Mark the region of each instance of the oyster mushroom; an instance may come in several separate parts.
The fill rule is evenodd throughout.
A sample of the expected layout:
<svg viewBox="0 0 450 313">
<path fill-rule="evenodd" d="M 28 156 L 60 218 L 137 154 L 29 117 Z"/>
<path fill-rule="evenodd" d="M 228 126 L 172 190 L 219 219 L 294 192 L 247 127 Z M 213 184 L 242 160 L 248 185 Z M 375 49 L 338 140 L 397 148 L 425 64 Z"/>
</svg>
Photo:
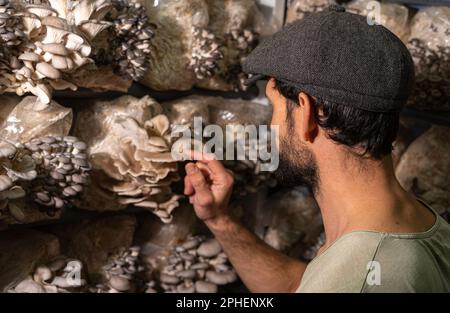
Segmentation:
<svg viewBox="0 0 450 313">
<path fill-rule="evenodd" d="M 67 258 L 63 256 L 59 256 L 48 264 L 47 265 L 43 264 L 36 267 L 28 278 L 20 282 L 13 288 L 7 291 L 15 293 L 56 293 L 83 292 L 85 289 L 86 281 L 79 277 L 82 277 L 82 267 L 72 268 L 70 264 L 81 264 L 81 262 L 77 260 Z M 54 266 L 55 262 L 59 264 L 57 267 Z"/>
<path fill-rule="evenodd" d="M 439 214 L 444 215 L 448 214 L 450 206 L 450 199 L 448 196 L 450 192 L 450 188 L 448 182 L 448 178 L 450 174 L 450 159 L 448 155 L 450 148 L 450 144 L 447 139 L 450 128 L 441 126 L 433 126 L 409 145 L 407 149 L 400 159 L 396 169 L 396 175 L 400 183 L 405 189 L 409 190 L 436 210 Z"/>
<path fill-rule="evenodd" d="M 431 109 L 446 110 L 450 109 L 450 58 L 450 48 L 445 46 L 437 46 L 434 50 L 427 46 L 425 38 L 413 38 L 406 44 L 412 56 L 415 66 L 416 80 L 412 95 L 409 99 L 407 105 L 417 108 L 429 110 Z"/>
<path fill-rule="evenodd" d="M 45 291 L 44 287 L 30 278 L 29 278 L 22 281 L 14 288 L 13 292 L 20 293 L 45 293 Z"/>
<path fill-rule="evenodd" d="M 17 150 L 15 146 L 9 142 L 4 140 L 0 140 L 0 158 L 7 158 L 13 156 L 16 152 Z"/>
<path fill-rule="evenodd" d="M 57 80 L 57 79 L 61 78 L 61 73 L 55 68 L 51 65 L 47 63 L 43 62 L 41 62 L 36 64 L 36 71 L 44 77 L 48 77 L 48 78 Z"/>
<path fill-rule="evenodd" d="M 334 0 L 294 0 L 290 1 L 287 13 L 286 23 L 288 24 L 296 21 L 302 19 L 310 13 L 319 12 L 324 10 L 332 4 L 334 4 Z"/>
<path fill-rule="evenodd" d="M 140 247 L 136 246 L 128 248 L 121 248 L 109 258 L 108 262 L 103 266 L 104 274 L 104 283 L 97 284 L 96 288 L 92 288 L 94 292 L 106 293 L 115 292 L 131 292 L 135 291 L 137 277 L 144 269 L 139 260 L 140 251 Z"/>
<path fill-rule="evenodd" d="M 11 143 L 4 140 L 0 140 L 0 216 L 5 215 L 11 215 L 16 221 L 20 222 L 24 221 L 25 217 L 23 210 L 25 204 L 24 200 L 26 193 L 23 187 L 32 180 L 36 178 L 35 163 L 26 153 L 20 145 L 14 145 Z"/>
<path fill-rule="evenodd" d="M 53 0 L 45 3 L 37 3 L 21 7 L 21 12 L 16 18 L 23 27 L 23 32 L 18 26 L 17 35 L 23 34 L 28 44 L 20 45 L 20 55 L 15 59 L 10 57 L 11 61 L 8 70 L 15 75 L 6 77 L 4 89 L 21 94 L 29 92 L 39 97 L 41 105 L 35 109 L 42 109 L 50 102 L 54 88 L 60 90 L 68 88 L 75 89 L 75 85 L 70 83 L 70 77 L 78 71 L 85 65 L 94 61 L 89 58 L 92 51 L 92 43 L 100 32 L 111 26 L 111 23 L 103 20 L 106 14 L 113 9 L 110 1 L 98 0 L 84 0 L 73 2 L 62 0 Z M 59 82 L 64 76 L 65 83 Z"/>
<path fill-rule="evenodd" d="M 149 282 L 152 292 L 161 289 L 165 292 L 182 292 L 213 293 L 218 291 L 218 285 L 224 285 L 237 281 L 237 276 L 233 269 L 228 264 L 228 260 L 217 241 L 213 239 L 206 240 L 206 238 L 201 236 L 192 236 L 170 250 L 170 255 L 166 258 L 166 262 L 158 274 L 158 284 L 153 280 Z"/>
<path fill-rule="evenodd" d="M 213 257 L 219 254 L 222 250 L 221 246 L 220 245 L 216 239 L 211 239 L 207 241 L 202 243 L 197 249 L 197 254 L 200 256 L 206 257 L 208 258 Z"/>
<path fill-rule="evenodd" d="M 0 175 L 0 192 L 2 192 L 6 190 L 13 185 L 12 179 L 5 175 Z"/>
<path fill-rule="evenodd" d="M 41 283 L 47 281 L 51 279 L 53 275 L 51 269 L 45 266 L 40 266 L 38 267 L 37 267 L 33 276 L 33 279 L 37 282 Z"/>
<path fill-rule="evenodd" d="M 188 68 L 193 71 L 197 79 L 202 80 L 209 77 L 212 77 L 218 68 L 218 61 L 222 59 L 223 55 L 220 49 L 220 45 L 214 34 L 206 29 L 202 29 L 195 27 L 193 29 L 194 38 L 190 65 L 189 63 Z"/>
<path fill-rule="evenodd" d="M 8 79 L 8 74 L 10 74 L 12 70 L 20 66 L 17 59 L 18 49 L 17 49 L 25 40 L 25 34 L 20 19 L 16 15 L 16 10 L 11 4 L 9 0 L 3 0 L 0 4 L 0 75 L 3 79 L 0 79 L 0 92 L 7 91 L 13 91 L 15 87 L 16 82 L 14 78 Z"/>
<path fill-rule="evenodd" d="M 145 97 L 141 99 L 125 96 L 110 102 L 97 102 L 79 113 L 79 119 L 80 123 L 75 125 L 75 134 L 84 139 L 89 148 L 89 158 L 95 170 L 90 190 L 80 205 L 84 208 L 95 207 L 101 210 L 106 205 L 121 208 L 131 205 L 148 209 L 160 217 L 163 222 L 169 223 L 174 209 L 178 206 L 179 196 L 173 194 L 170 184 L 178 179 L 177 170 L 177 164 L 171 157 L 170 125 L 167 117 L 163 115 L 161 106 L 149 97 Z M 90 131 L 93 128 L 101 130 L 98 137 L 92 138 Z M 105 200 L 97 206 L 100 191 Z"/>
<path fill-rule="evenodd" d="M 76 138 L 71 136 L 59 137 L 49 136 L 35 139 L 25 144 L 26 151 L 37 165 L 36 169 L 37 173 L 37 179 L 33 180 L 27 187 L 31 198 L 35 202 L 46 209 L 48 214 L 53 215 L 55 210 L 59 210 L 70 204 L 74 199 L 82 193 L 89 180 L 89 173 L 91 166 L 85 153 L 85 144 Z"/>
<path fill-rule="evenodd" d="M 114 53 L 111 57 L 119 74 L 124 75 L 136 81 L 140 79 L 147 71 L 149 65 L 148 61 L 152 48 L 151 41 L 155 34 L 156 25 L 150 23 L 144 6 L 137 2 L 122 0 L 113 0 L 114 7 L 117 11 L 117 15 L 112 20 L 114 27 L 112 28 L 113 36 L 113 49 L 110 50 Z"/>
</svg>

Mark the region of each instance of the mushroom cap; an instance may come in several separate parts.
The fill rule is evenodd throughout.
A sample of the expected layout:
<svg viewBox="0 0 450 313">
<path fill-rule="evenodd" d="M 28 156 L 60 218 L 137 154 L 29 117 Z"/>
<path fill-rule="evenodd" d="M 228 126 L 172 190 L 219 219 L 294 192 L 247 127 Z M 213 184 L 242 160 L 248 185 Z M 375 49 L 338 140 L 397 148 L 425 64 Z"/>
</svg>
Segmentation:
<svg viewBox="0 0 450 313">
<path fill-rule="evenodd" d="M 68 52 L 66 48 L 63 44 L 55 43 L 49 43 L 47 44 L 41 44 L 40 47 L 44 52 L 48 52 L 54 54 L 63 56 L 67 56 L 68 54 Z"/>
<path fill-rule="evenodd" d="M 18 186 L 14 186 L 8 190 L 2 192 L 1 196 L 0 194 L 0 199 L 8 199 L 13 200 L 21 198 L 25 196 L 26 194 L 22 187 Z"/>
<path fill-rule="evenodd" d="M 6 190 L 11 187 L 13 183 L 12 182 L 11 178 L 10 178 L 6 175 L 0 175 L 0 192 Z"/>
<path fill-rule="evenodd" d="M 68 26 L 65 20 L 59 17 L 53 16 L 48 16 L 41 19 L 41 21 L 42 25 L 55 27 L 56 28 L 63 30 L 67 30 Z"/>
<path fill-rule="evenodd" d="M 40 73 L 46 77 L 53 79 L 57 79 L 61 78 L 61 74 L 60 71 L 59 71 L 49 64 L 44 62 L 41 62 L 36 65 L 36 71 Z"/>
<path fill-rule="evenodd" d="M 12 144 L 4 140 L 1 140 L 0 138 L 0 158 L 8 157 L 12 155 L 17 151 L 16 147 Z"/>
<path fill-rule="evenodd" d="M 19 60 L 35 62 L 39 62 L 40 60 L 40 59 L 39 55 L 33 52 L 26 52 L 22 54 L 18 57 Z"/>
<path fill-rule="evenodd" d="M 56 10 L 47 5 L 35 5 L 31 4 L 26 6 L 26 11 L 27 11 L 40 17 L 43 17 L 55 15 L 57 14 Z"/>
</svg>

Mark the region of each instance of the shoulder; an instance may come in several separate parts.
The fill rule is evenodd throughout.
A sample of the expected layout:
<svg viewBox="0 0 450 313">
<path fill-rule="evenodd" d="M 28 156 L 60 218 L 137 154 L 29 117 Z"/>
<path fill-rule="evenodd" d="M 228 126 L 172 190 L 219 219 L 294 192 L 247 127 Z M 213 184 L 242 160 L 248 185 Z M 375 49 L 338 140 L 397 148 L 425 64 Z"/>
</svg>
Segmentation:
<svg viewBox="0 0 450 313">
<path fill-rule="evenodd" d="M 450 242 L 448 239 L 450 227 L 445 222 L 430 236 L 418 236 L 409 238 L 402 236 L 388 236 L 382 242 L 374 259 L 377 263 L 380 279 L 378 283 L 370 284 L 370 279 L 367 278 L 363 291 L 368 292 L 393 292 L 397 291 L 408 292 L 436 292 L 449 291 L 450 285 Z"/>
<path fill-rule="evenodd" d="M 341 237 L 326 249 L 308 265 L 301 282 L 298 292 L 361 292 L 365 282 L 366 277 L 379 246 L 383 239 L 384 234 L 375 232 L 352 232 Z"/>
<path fill-rule="evenodd" d="M 450 225 L 439 219 L 436 225 L 429 232 L 414 234 L 391 234 L 375 232 L 353 232 L 343 236 L 325 250 L 308 265 L 301 282 L 298 292 L 434 292 L 450 291 L 450 234 Z"/>
</svg>

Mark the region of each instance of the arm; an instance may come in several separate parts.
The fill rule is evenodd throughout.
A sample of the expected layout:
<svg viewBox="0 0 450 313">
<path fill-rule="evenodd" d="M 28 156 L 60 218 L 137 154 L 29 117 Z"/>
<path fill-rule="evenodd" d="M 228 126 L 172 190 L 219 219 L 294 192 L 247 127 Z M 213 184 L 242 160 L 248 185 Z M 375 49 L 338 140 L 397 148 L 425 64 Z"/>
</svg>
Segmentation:
<svg viewBox="0 0 450 313">
<path fill-rule="evenodd" d="M 227 206 L 231 193 L 233 182 L 232 175 L 216 160 L 201 160 L 195 164 L 191 163 L 186 165 L 185 192 L 194 208 L 198 217 L 202 219 L 215 236 L 222 246 L 241 279 L 251 292 L 294 292 L 298 287 L 306 267 L 306 263 L 289 258 L 269 246 L 248 230 L 230 217 L 227 212 Z"/>
</svg>

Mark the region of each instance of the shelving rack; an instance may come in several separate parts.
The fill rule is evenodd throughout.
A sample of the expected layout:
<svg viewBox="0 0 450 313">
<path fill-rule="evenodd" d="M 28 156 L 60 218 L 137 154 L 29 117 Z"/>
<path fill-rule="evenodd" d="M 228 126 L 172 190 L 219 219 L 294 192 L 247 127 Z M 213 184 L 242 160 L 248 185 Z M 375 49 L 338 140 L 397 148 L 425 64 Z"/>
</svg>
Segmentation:
<svg viewBox="0 0 450 313">
<path fill-rule="evenodd" d="M 134 83 L 129 90 L 127 94 L 137 97 L 141 97 L 148 95 L 158 101 L 168 101 L 191 95 L 197 95 L 218 96 L 226 98 L 239 98 L 248 100 L 265 101 L 264 97 L 263 82 L 258 87 L 254 86 L 245 91 L 237 92 L 223 92 L 207 90 L 196 88 L 186 91 L 166 91 L 162 92 L 152 90 L 138 83 Z M 58 220 L 51 220 L 23 225 L 10 225 L 9 229 L 41 226 L 50 224 L 70 222 L 88 218 L 100 218 L 104 216 L 109 216 L 117 214 L 131 214 L 147 211 L 144 209 L 134 207 L 130 207 L 124 210 L 103 212 L 88 211 L 68 208 Z M 78 100 L 90 98 L 101 98 L 105 99 L 118 97 L 124 94 L 119 92 L 108 92 L 100 93 L 85 89 L 80 89 L 76 92 L 70 92 L 64 91 L 56 92 L 54 96 L 55 100 L 68 106 L 83 105 L 83 101 L 78 102 Z M 281 28 L 284 23 L 287 7 L 287 0 L 256 0 L 263 14 L 269 22 L 275 24 Z M 410 117 L 422 120 L 432 124 L 441 125 L 450 127 L 450 111 L 421 110 L 413 108 L 406 107 L 401 114 L 406 117 Z M 450 6 L 450 0 L 388 0 L 386 1 L 401 3 L 417 7 L 417 5 L 425 5 L 429 6 L 438 5 Z"/>
</svg>

